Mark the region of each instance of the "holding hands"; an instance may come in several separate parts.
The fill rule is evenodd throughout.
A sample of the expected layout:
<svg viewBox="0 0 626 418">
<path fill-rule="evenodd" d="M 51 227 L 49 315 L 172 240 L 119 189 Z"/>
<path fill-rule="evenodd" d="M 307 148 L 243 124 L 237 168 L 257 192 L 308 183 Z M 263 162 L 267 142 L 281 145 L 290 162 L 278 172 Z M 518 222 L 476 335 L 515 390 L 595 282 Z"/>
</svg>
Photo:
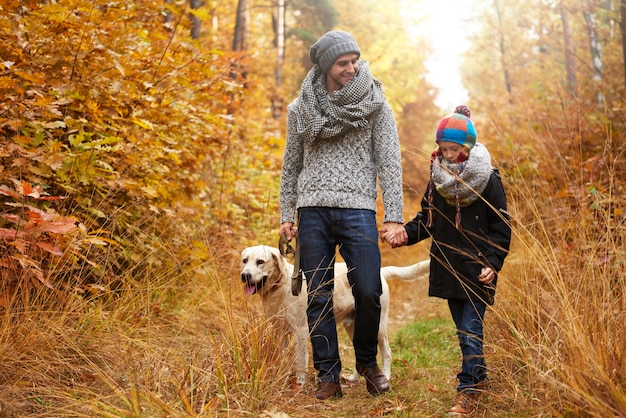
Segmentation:
<svg viewBox="0 0 626 418">
<path fill-rule="evenodd" d="M 382 242 L 388 242 L 391 246 L 393 248 L 399 247 L 407 244 L 408 240 L 408 236 L 403 224 L 402 223 L 388 222 L 383 224 L 383 226 L 380 231 L 380 234 Z"/>
</svg>

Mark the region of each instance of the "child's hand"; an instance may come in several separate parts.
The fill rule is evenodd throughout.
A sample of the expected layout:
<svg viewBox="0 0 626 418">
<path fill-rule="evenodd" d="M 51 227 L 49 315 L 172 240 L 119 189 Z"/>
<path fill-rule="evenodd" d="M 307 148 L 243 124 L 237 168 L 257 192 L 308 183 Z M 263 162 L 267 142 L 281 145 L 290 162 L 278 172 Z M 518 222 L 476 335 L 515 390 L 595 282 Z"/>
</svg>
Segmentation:
<svg viewBox="0 0 626 418">
<path fill-rule="evenodd" d="M 478 277 L 479 281 L 484 284 L 491 284 L 493 281 L 495 277 L 495 273 L 491 268 L 487 267 L 483 268 L 482 267 L 481 273 Z"/>
<path fill-rule="evenodd" d="M 380 232 L 382 242 L 388 242 L 391 246 L 393 248 L 399 247 L 405 245 L 408 241 L 408 236 L 405 229 L 403 225 L 398 223 L 385 223 Z"/>
</svg>

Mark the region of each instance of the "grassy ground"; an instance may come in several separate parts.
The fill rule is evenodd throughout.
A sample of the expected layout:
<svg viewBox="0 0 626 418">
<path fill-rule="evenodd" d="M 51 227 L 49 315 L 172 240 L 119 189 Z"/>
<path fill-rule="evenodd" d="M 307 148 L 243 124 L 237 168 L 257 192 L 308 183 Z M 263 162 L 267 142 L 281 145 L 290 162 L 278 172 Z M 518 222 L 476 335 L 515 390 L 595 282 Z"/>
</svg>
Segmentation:
<svg viewBox="0 0 626 418">
<path fill-rule="evenodd" d="M 244 295 L 239 278 L 239 250 L 231 249 L 197 269 L 166 278 L 159 268 L 146 273 L 155 279 L 147 283 L 129 283 L 114 297 L 60 299 L 47 292 L 0 309 L 0 417 L 383 417 L 441 417 L 452 404 L 461 355 L 445 301 L 427 297 L 427 282 L 391 282 L 390 339 L 393 355 L 391 392 L 373 399 L 362 384 L 344 388 L 344 398 L 320 403 L 310 396 L 316 379 L 312 368 L 304 392 L 295 396 L 289 387 L 293 353 L 280 350 L 285 336 L 276 333 L 262 314 L 259 297 Z M 559 266 L 558 247 L 542 247 L 534 236 L 517 233 L 512 254 L 503 270 L 495 306 L 487 312 L 485 345 L 491 383 L 474 417 L 624 416 L 626 401 L 624 394 L 624 280 L 621 265 L 599 265 L 593 260 L 585 262 L 569 248 L 567 256 L 577 262 Z M 424 247 L 396 251 L 383 248 L 384 264 L 407 265 L 424 257 Z M 352 371 L 354 359 L 350 342 L 341 330 L 342 359 L 345 373 Z M 595 246 L 609 245 L 599 240 Z"/>
<path fill-rule="evenodd" d="M 245 416 L 292 417 L 431 416 L 445 410 L 452 400 L 458 351 L 451 323 L 441 302 L 426 296 L 427 282 L 391 282 L 390 339 L 394 353 L 392 393 L 376 398 L 370 397 L 363 384 L 352 387 L 344 386 L 345 398 L 332 402 L 318 402 L 310 396 L 316 380 L 312 369 L 304 392 L 294 397 L 288 386 L 291 363 L 288 354 L 279 350 L 283 336 L 275 336 L 262 316 L 258 296 L 244 296 L 238 278 L 238 264 L 225 257 L 225 269 L 208 272 L 202 281 L 175 281 L 164 281 L 152 288 L 131 288 L 117 300 L 73 300 L 62 305 L 38 301 L 48 309 L 24 306 L 17 302 L 0 316 L 0 354 L 3 366 L 0 376 L 0 417 L 38 416 L 78 417 Z M 352 348 L 345 333 L 340 331 L 344 372 L 350 372 L 354 364 Z"/>
</svg>

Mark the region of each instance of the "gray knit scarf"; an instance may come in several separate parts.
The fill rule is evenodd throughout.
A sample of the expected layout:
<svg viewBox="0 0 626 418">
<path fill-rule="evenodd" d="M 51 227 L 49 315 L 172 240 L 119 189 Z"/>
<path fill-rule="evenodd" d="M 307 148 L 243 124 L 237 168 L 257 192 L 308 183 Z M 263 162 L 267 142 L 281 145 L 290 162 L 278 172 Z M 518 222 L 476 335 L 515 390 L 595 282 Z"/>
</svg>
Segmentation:
<svg viewBox="0 0 626 418">
<path fill-rule="evenodd" d="M 381 82 L 373 77 L 366 62 L 360 59 L 359 64 L 359 70 L 355 77 L 342 88 L 329 95 L 326 88 L 326 75 L 315 65 L 309 72 L 302 84 L 297 110 L 297 131 L 300 136 L 311 141 L 318 139 L 327 139 L 339 136 L 352 129 L 368 125 L 368 121 L 381 107 L 385 101 Z"/>
<path fill-rule="evenodd" d="M 476 143 L 469 153 L 468 159 L 462 162 L 451 162 L 440 156 L 433 161 L 431 179 L 439 193 L 446 201 L 450 206 L 464 207 L 468 206 L 478 199 L 479 195 L 483 192 L 486 187 L 490 177 L 492 170 L 490 155 L 486 147 L 480 143 Z"/>
</svg>

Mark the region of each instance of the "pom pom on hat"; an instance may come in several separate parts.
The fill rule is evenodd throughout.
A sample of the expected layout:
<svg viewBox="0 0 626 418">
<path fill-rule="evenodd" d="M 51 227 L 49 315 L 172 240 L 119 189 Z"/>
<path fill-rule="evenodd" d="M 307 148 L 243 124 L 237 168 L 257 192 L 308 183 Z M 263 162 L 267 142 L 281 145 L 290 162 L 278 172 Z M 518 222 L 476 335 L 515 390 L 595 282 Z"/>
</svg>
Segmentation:
<svg viewBox="0 0 626 418">
<path fill-rule="evenodd" d="M 469 108 L 465 105 L 460 105 L 455 108 L 454 113 L 457 113 L 462 114 L 469 118 L 471 118 L 471 112 Z"/>
<path fill-rule="evenodd" d="M 356 53 L 360 58 L 360 50 L 353 36 L 347 32 L 339 30 L 334 30 L 326 33 L 316 42 L 311 47 L 309 51 L 309 56 L 312 63 L 319 66 L 324 73 L 327 73 L 330 68 L 339 57 L 349 52 Z"/>
<path fill-rule="evenodd" d="M 443 118 L 438 125 L 436 133 L 436 142 L 438 143 L 442 141 L 454 142 L 466 146 L 471 149 L 476 143 L 477 136 L 474 125 L 470 118 L 471 112 L 469 108 L 464 105 L 456 106 L 454 113 L 451 114 Z"/>
</svg>

